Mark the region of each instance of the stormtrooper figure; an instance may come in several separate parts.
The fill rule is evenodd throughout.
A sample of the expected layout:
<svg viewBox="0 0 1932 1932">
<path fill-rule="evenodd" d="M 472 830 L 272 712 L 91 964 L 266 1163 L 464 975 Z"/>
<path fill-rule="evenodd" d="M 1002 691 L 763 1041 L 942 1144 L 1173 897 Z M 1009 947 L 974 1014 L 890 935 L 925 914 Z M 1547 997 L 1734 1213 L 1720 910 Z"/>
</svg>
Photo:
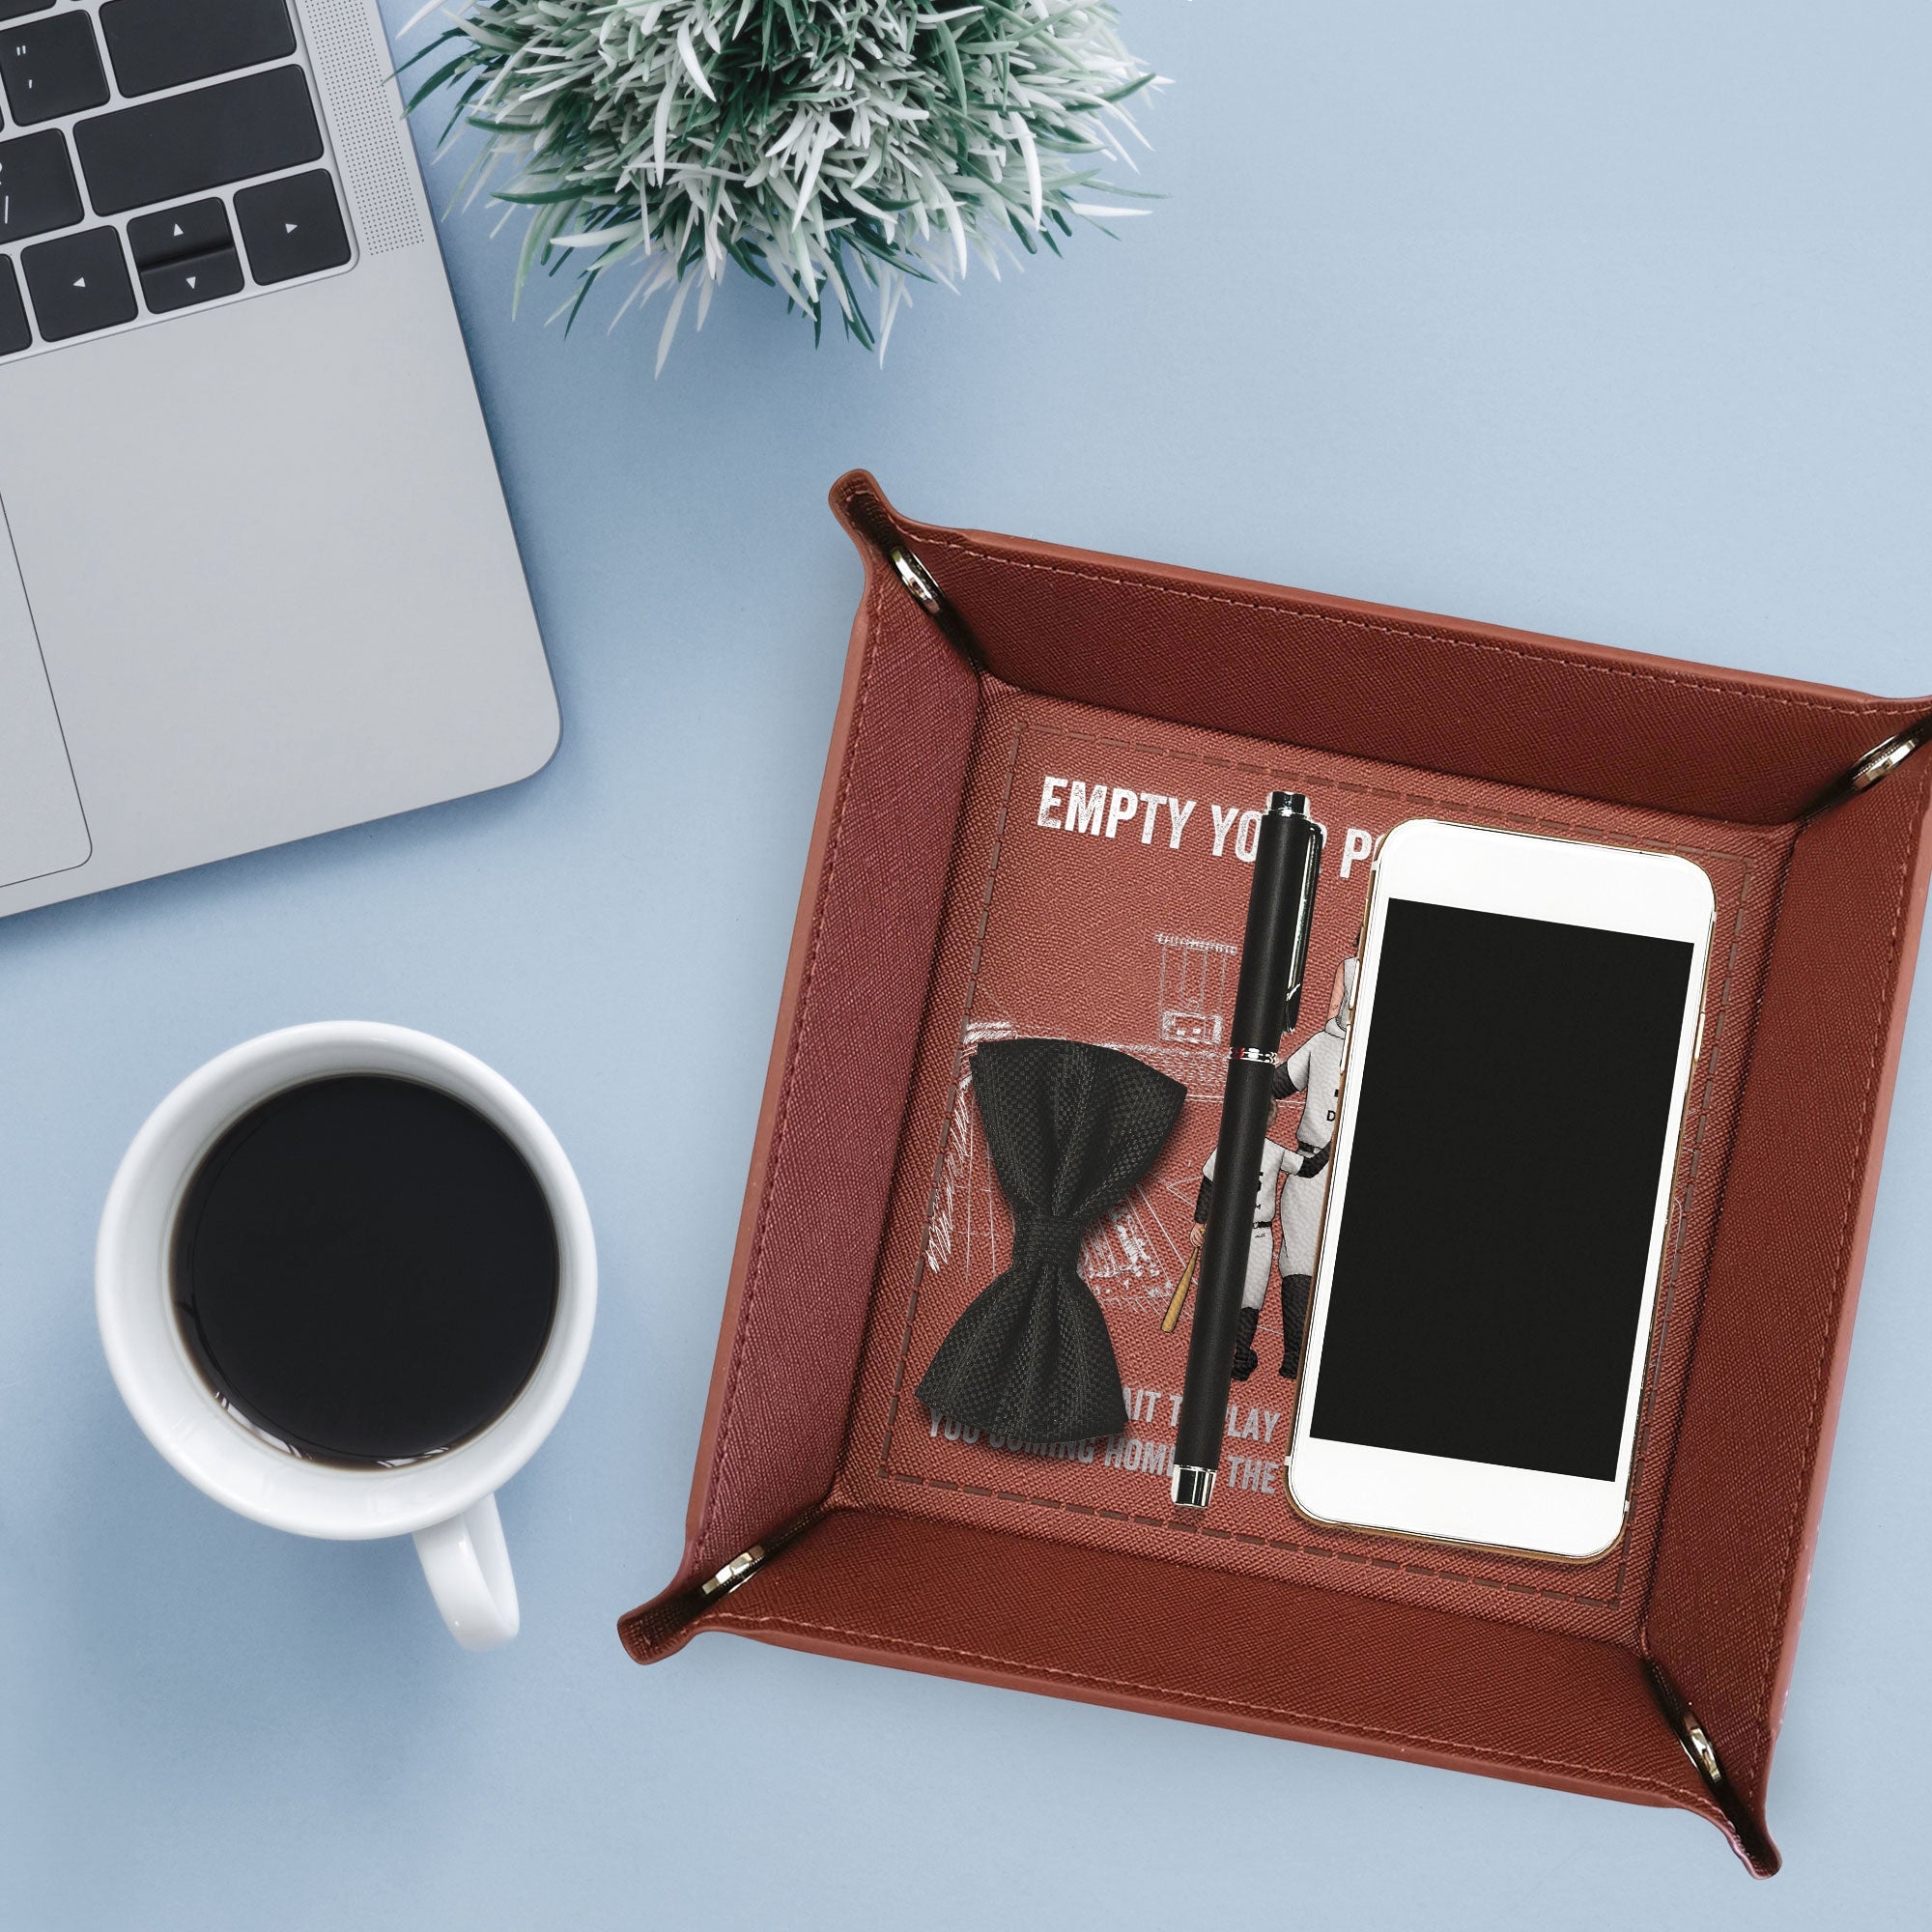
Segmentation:
<svg viewBox="0 0 1932 1932">
<path fill-rule="evenodd" d="M 1259 1187 L 1253 1208 L 1253 1221 L 1232 1374 L 1233 1380 L 1245 1380 L 1260 1362 L 1253 1346 L 1260 1316 L 1264 1305 L 1274 1258 L 1274 1220 L 1285 1177 L 1300 1169 L 1300 1153 L 1271 1137 L 1264 1140 Z M 1191 1243 L 1195 1251 L 1195 1267 L 1213 1194 L 1216 1151 L 1209 1152 L 1197 1199 Z"/>
<path fill-rule="evenodd" d="M 1336 973 L 1325 1025 L 1277 1065 L 1272 1088 L 1277 1101 L 1297 1091 L 1305 1096 L 1292 1164 L 1285 1168 L 1279 1205 L 1281 1231 L 1279 1254 L 1284 1347 L 1281 1376 L 1292 1378 L 1297 1375 L 1317 1253 L 1326 1184 L 1325 1175 L 1338 1110 L 1342 1072 L 1359 969 L 1357 958 L 1344 958 Z"/>
</svg>

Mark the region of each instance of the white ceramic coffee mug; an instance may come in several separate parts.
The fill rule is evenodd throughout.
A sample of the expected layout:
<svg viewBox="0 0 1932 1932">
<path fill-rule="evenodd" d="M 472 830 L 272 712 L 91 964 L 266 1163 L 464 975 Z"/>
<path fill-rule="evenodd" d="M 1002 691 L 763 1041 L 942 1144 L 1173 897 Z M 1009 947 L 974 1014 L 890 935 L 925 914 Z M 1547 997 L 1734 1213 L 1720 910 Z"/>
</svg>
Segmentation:
<svg viewBox="0 0 1932 1932">
<path fill-rule="evenodd" d="M 498 1074 L 466 1052 L 428 1035 L 381 1023 L 347 1021 L 296 1026 L 239 1044 L 188 1075 L 156 1108 L 129 1145 L 108 1193 L 97 1247 L 97 1309 L 107 1358 L 124 1399 L 150 1440 L 178 1470 L 214 1499 L 256 1520 L 298 1534 L 351 1540 L 412 1533 L 432 1592 L 451 1633 L 467 1649 L 491 1649 L 517 1634 L 521 1612 L 494 1492 L 534 1454 L 566 1406 L 586 1354 L 597 1298 L 594 1240 L 582 1191 L 556 1138 L 527 1101 Z M 555 1228 L 559 1262 L 557 1303 L 550 1337 L 535 1371 L 510 1406 L 484 1430 L 450 1449 L 397 1466 L 352 1467 L 306 1459 L 279 1446 L 230 1411 L 202 1378 L 175 1316 L 169 1273 L 175 1217 L 202 1158 L 232 1123 L 272 1094 L 317 1078 L 354 1073 L 397 1075 L 440 1089 L 474 1107 L 516 1146 L 542 1187 Z"/>
</svg>

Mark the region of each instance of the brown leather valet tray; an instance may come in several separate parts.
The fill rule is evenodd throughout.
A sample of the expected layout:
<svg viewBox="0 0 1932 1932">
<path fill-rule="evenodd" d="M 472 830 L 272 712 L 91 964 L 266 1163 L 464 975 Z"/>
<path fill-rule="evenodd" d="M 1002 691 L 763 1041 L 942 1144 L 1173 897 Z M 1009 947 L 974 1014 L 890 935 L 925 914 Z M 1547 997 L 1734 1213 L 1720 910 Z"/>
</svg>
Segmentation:
<svg viewBox="0 0 1932 1932">
<path fill-rule="evenodd" d="M 619 1626 L 638 1661 L 663 1659 L 702 1630 L 1701 1812 L 1761 1876 L 1778 1866 L 1763 1812 L 1769 1766 L 1795 1645 L 1927 885 L 1932 753 L 1913 757 L 1932 700 L 1884 700 L 907 520 L 859 472 L 832 495 L 867 568 L 791 955 L 677 1577 Z M 1262 1338 L 1263 1369 L 1236 1389 L 1224 1483 L 1205 1521 L 1171 1510 L 1165 1478 L 1187 1332 L 1161 1332 L 1216 1114 L 1246 881 L 1240 814 L 1273 785 L 1307 792 L 1330 834 L 1308 983 L 1323 989 L 1360 925 L 1370 839 L 1425 814 L 1682 851 L 1707 867 L 1719 903 L 1703 1049 L 1690 1097 L 1624 1542 L 1598 1562 L 1563 1565 L 1318 1528 L 1292 1513 L 1278 1480 L 1293 1394 Z M 1188 1082 L 1189 1103 L 1154 1172 L 1082 1255 L 1117 1344 L 1131 1421 L 1122 1436 L 1053 1451 L 980 1438 L 926 1414 L 912 1392 L 950 1322 L 1000 1267 L 1009 1224 L 978 1141 L 964 1061 L 978 1040 L 1031 1033 L 1122 1045 Z"/>
</svg>

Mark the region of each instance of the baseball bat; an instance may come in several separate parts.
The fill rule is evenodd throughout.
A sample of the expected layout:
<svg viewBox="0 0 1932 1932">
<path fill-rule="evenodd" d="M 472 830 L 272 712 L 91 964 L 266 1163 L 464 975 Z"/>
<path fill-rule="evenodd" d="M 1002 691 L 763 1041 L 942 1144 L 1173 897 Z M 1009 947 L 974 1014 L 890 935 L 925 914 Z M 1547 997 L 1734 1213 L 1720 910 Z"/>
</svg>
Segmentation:
<svg viewBox="0 0 1932 1932">
<path fill-rule="evenodd" d="M 1168 1305 L 1161 1326 L 1161 1332 L 1166 1335 L 1175 1332 L 1188 1293 L 1193 1284 L 1200 1249 L 1196 1247 L 1191 1250 L 1179 1284 Z"/>
</svg>

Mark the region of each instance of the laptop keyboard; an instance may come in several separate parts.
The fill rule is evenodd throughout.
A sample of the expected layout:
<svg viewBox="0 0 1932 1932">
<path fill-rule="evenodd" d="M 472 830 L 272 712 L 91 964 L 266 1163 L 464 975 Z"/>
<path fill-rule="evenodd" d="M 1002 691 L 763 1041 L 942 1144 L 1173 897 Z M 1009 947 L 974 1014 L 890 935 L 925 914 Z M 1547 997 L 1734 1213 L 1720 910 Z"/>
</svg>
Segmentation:
<svg viewBox="0 0 1932 1932">
<path fill-rule="evenodd" d="M 287 0 L 0 0 L 0 357 L 339 270 L 354 252 Z"/>
</svg>

